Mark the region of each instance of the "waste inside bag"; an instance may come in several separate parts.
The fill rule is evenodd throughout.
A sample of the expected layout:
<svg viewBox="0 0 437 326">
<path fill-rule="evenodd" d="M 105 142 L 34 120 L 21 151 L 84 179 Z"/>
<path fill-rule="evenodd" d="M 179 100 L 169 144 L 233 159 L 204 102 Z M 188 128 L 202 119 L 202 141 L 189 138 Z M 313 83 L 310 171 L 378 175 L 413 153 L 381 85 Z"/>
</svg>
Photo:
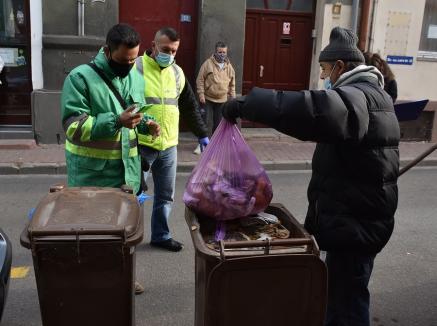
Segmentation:
<svg viewBox="0 0 437 326">
<path fill-rule="evenodd" d="M 187 183 L 183 199 L 184 203 L 196 213 L 220 220 L 228 220 L 247 216 L 263 212 L 269 204 L 273 196 L 271 183 L 264 169 L 259 162 L 252 151 L 246 143 L 237 127 L 223 119 L 219 125 L 210 142 L 203 153 L 199 162 L 194 169 Z"/>
</svg>

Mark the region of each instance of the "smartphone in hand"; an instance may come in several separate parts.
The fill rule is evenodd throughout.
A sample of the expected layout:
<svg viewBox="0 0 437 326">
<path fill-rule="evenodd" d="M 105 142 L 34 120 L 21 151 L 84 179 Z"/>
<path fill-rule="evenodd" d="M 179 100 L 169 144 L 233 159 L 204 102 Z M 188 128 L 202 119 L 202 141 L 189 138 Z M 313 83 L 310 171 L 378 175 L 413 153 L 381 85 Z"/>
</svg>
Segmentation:
<svg viewBox="0 0 437 326">
<path fill-rule="evenodd" d="M 143 105 L 139 103 L 135 103 L 128 107 L 128 109 L 134 107 L 133 111 L 132 109 L 132 114 L 134 114 L 139 113 L 137 112 L 143 113 L 153 105 L 151 104 L 143 104 Z"/>
</svg>

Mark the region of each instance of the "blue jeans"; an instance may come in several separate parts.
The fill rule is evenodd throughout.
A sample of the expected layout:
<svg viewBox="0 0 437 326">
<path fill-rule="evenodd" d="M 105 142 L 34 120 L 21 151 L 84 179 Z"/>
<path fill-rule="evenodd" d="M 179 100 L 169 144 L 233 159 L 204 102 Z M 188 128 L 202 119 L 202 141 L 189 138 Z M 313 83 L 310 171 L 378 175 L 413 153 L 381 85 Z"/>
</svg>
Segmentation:
<svg viewBox="0 0 437 326">
<path fill-rule="evenodd" d="M 170 215 L 174 198 L 176 176 L 177 158 L 177 150 L 176 145 L 165 150 L 161 151 L 156 150 L 149 147 L 140 145 L 139 148 L 141 157 L 148 162 L 150 169 L 149 171 L 144 171 L 144 180 L 146 180 L 151 169 L 154 186 L 154 197 L 151 221 L 151 241 L 156 242 L 168 240 L 171 236 L 168 224 L 168 220 Z"/>
<path fill-rule="evenodd" d="M 372 272 L 375 254 L 361 254 L 349 252 L 327 252 L 326 258 L 326 262 L 328 270 L 328 304 L 325 322 L 325 326 L 370 326 L 369 308 L 370 298 L 368 287 L 369 280 Z"/>
</svg>

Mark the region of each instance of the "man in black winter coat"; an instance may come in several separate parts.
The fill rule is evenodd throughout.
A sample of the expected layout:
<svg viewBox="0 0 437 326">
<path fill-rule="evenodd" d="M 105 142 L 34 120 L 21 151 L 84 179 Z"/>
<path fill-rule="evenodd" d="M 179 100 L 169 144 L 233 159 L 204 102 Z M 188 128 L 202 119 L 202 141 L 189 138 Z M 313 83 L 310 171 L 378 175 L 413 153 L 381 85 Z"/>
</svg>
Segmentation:
<svg viewBox="0 0 437 326">
<path fill-rule="evenodd" d="M 279 131 L 302 140 L 318 142 L 312 161 L 312 176 L 308 190 L 309 205 L 305 223 L 306 229 L 315 236 L 321 249 L 327 251 L 326 262 L 328 269 L 328 304 L 325 325 L 334 326 L 369 326 L 369 296 L 368 285 L 376 254 L 382 250 L 392 234 L 398 198 L 397 182 L 399 167 L 399 157 L 398 146 L 400 135 L 399 127 L 390 96 L 383 90 L 384 78 L 376 68 L 364 65 L 364 57 L 356 45 L 357 37 L 352 31 L 337 27 L 331 31 L 330 42 L 320 54 L 321 78 L 324 82 L 326 90 L 292 92 L 255 88 L 244 98 L 229 101 L 224 105 L 223 116 L 232 122 L 239 117 L 271 126 Z"/>
</svg>

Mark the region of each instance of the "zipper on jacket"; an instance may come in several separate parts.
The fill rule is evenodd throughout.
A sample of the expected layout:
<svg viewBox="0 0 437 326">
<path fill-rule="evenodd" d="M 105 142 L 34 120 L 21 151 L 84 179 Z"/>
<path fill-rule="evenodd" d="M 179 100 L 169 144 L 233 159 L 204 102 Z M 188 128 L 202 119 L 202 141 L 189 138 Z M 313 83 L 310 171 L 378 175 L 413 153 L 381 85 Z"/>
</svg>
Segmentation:
<svg viewBox="0 0 437 326">
<path fill-rule="evenodd" d="M 163 125 L 164 123 L 164 109 L 165 111 L 164 97 L 163 78 L 163 70 L 165 69 L 160 69 L 160 75 L 161 93 L 161 114 L 161 121 Z M 163 149 L 163 147 L 164 137 L 161 137 L 161 143 L 160 147 L 162 151 Z M 160 131 L 163 132 L 163 130 Z M 163 127 L 165 126 L 160 126 Z"/>
</svg>

